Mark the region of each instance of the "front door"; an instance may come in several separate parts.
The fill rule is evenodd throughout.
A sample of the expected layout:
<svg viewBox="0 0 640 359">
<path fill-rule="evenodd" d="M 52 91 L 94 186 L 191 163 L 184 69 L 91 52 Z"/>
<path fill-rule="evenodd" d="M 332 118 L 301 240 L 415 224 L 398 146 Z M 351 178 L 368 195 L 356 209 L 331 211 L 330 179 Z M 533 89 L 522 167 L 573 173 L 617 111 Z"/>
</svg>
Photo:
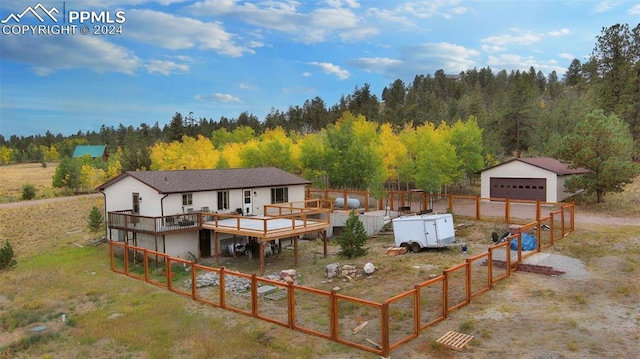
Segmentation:
<svg viewBox="0 0 640 359">
<path fill-rule="evenodd" d="M 211 231 L 209 230 L 204 229 L 199 231 L 199 242 L 200 256 L 204 258 L 212 257 L 211 256 Z"/>
<path fill-rule="evenodd" d="M 252 215 L 252 191 L 250 190 L 243 190 L 243 207 L 244 215 Z"/>
<path fill-rule="evenodd" d="M 140 197 L 139 193 L 132 193 L 132 209 L 134 214 L 139 214 L 140 212 Z"/>
</svg>

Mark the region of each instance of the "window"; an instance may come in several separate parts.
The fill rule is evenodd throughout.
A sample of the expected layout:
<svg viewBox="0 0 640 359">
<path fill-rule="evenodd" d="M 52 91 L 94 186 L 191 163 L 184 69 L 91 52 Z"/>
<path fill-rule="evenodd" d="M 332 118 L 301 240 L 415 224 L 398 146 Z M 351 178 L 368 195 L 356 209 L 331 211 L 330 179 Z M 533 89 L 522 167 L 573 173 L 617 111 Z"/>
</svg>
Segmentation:
<svg viewBox="0 0 640 359">
<path fill-rule="evenodd" d="M 217 209 L 220 210 L 224 210 L 229 209 L 229 192 L 227 191 L 218 191 L 217 194 Z"/>
<path fill-rule="evenodd" d="M 288 202 L 288 188 L 272 188 L 271 191 L 271 202 L 272 204 L 277 203 L 283 203 Z"/>
<path fill-rule="evenodd" d="M 184 206 L 188 206 L 193 204 L 193 198 L 192 193 L 184 193 L 186 194 L 182 194 L 182 205 Z"/>
</svg>

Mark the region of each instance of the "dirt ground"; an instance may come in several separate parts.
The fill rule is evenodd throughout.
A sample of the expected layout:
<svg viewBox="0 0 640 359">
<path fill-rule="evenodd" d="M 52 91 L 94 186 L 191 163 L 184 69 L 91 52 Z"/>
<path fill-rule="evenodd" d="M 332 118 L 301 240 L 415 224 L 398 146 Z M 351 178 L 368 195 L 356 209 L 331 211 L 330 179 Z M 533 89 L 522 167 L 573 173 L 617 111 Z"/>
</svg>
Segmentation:
<svg viewBox="0 0 640 359">
<path fill-rule="evenodd" d="M 557 242 L 554 247 L 545 251 L 571 262 L 580 261 L 581 275 L 548 276 L 518 271 L 499 283 L 490 291 L 473 298 L 471 303 L 449 314 L 447 319 L 422 331 L 419 336 L 391 352 L 391 358 L 559 358 L 637 358 L 640 350 L 640 280 L 637 275 L 640 270 L 640 236 L 637 231 L 640 221 L 633 217 L 618 217 L 578 211 L 576 217 L 576 232 Z M 342 293 L 380 301 L 405 291 L 454 264 L 460 263 L 468 256 L 486 251 L 490 243 L 491 231 L 502 229 L 507 225 L 499 221 L 477 222 L 465 218 L 457 220 L 457 224 L 468 223 L 468 227 L 460 230 L 458 236 L 468 244 L 468 253 L 463 253 L 457 248 L 434 250 L 394 257 L 385 256 L 386 248 L 393 245 L 393 236 L 389 233 L 376 236 L 370 240 L 370 255 L 350 262 L 361 268 L 365 262 L 372 262 L 379 268 L 371 277 L 348 282 L 339 280 L 327 281 L 323 274 L 324 265 L 335 262 L 347 263 L 336 257 L 338 246 L 330 245 L 329 258 L 322 258 L 320 242 L 312 240 L 301 241 L 298 273 L 302 275 L 300 284 L 325 290 L 340 286 Z M 448 331 L 456 331 L 474 336 L 474 340 L 458 352 L 439 345 L 435 341 Z M 285 249 L 281 255 L 267 258 L 267 274 L 293 267 L 292 252 Z M 255 272 L 258 262 L 244 257 L 222 259 L 224 267 L 249 273 Z M 186 305 L 206 315 L 217 316 L 222 315 L 232 321 L 235 314 L 186 300 Z M 304 346 L 322 339 L 313 336 L 297 335 L 292 345 Z M 361 352 L 360 358 L 375 358 L 371 353 Z M 530 208 L 523 207 L 522 217 L 530 213 Z M 519 214 L 518 209 L 511 211 L 514 216 Z M 599 247 L 599 240 L 607 244 Z M 0 295 L 0 308 L 3 299 Z"/>
</svg>

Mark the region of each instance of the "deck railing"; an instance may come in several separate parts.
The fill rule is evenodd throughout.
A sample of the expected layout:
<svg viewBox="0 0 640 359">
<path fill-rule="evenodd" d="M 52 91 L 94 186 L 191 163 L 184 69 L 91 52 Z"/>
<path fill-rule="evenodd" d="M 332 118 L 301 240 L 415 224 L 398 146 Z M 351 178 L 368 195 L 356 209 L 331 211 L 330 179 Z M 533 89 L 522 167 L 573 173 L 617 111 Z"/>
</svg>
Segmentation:
<svg viewBox="0 0 640 359">
<path fill-rule="evenodd" d="M 200 302 L 239 313 L 386 357 L 395 349 L 419 335 L 421 331 L 447 318 L 450 313 L 470 303 L 472 298 L 489 290 L 498 282 L 509 277 L 523 259 L 553 245 L 555 241 L 563 238 L 573 231 L 574 206 L 566 203 L 546 217 L 524 224 L 521 230 L 537 230 L 537 248 L 533 251 L 523 253 L 521 233 L 507 237 L 506 241 L 489 247 L 487 252 L 468 258 L 462 263 L 443 271 L 442 275 L 417 284 L 411 289 L 380 302 L 376 302 L 328 291 L 281 282 L 220 268 L 213 268 L 143 248 L 131 246 L 124 242 L 110 242 L 111 258 L 111 268 L 115 272 L 153 284 Z M 228 295 L 226 287 L 229 280 L 240 280 L 248 282 L 249 295 Z M 217 276 L 219 286 L 205 289 L 195 286 L 198 276 L 206 273 Z M 268 296 L 278 294 L 287 301 L 285 306 L 279 305 Z M 517 239 L 517 255 L 512 258 L 510 244 Z M 542 238 L 541 227 L 549 225 L 546 238 Z M 496 265 L 494 257 L 504 258 L 503 265 Z M 263 291 L 266 286 L 274 287 L 268 294 Z M 185 280 L 191 280 L 191 287 L 184 287 Z"/>
</svg>

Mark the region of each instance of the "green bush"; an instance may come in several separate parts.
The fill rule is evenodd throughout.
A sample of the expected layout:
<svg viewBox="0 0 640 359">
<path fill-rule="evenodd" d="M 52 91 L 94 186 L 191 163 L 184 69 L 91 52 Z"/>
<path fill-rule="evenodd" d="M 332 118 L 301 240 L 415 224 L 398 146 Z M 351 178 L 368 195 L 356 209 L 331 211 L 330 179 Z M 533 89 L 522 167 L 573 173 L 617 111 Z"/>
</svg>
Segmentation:
<svg viewBox="0 0 640 359">
<path fill-rule="evenodd" d="M 22 200 L 31 200 L 35 198 L 36 196 L 36 187 L 32 184 L 24 184 L 22 187 Z"/>
<path fill-rule="evenodd" d="M 353 258 L 365 255 L 368 252 L 368 248 L 363 248 L 368 238 L 364 226 L 360 220 L 358 214 L 354 211 L 352 211 L 349 216 L 345 224 L 343 231 L 337 240 L 342 250 L 338 254 L 338 255 L 345 258 Z"/>
<path fill-rule="evenodd" d="M 94 206 L 90 212 L 88 220 L 88 227 L 91 231 L 96 232 L 101 228 L 103 221 L 103 216 L 101 212 L 98 208 Z"/>
<path fill-rule="evenodd" d="M 12 247 L 8 240 L 7 240 L 3 246 L 0 250 L 0 270 L 7 269 L 7 268 L 15 266 L 17 263 L 14 257 L 15 255 Z"/>
</svg>

